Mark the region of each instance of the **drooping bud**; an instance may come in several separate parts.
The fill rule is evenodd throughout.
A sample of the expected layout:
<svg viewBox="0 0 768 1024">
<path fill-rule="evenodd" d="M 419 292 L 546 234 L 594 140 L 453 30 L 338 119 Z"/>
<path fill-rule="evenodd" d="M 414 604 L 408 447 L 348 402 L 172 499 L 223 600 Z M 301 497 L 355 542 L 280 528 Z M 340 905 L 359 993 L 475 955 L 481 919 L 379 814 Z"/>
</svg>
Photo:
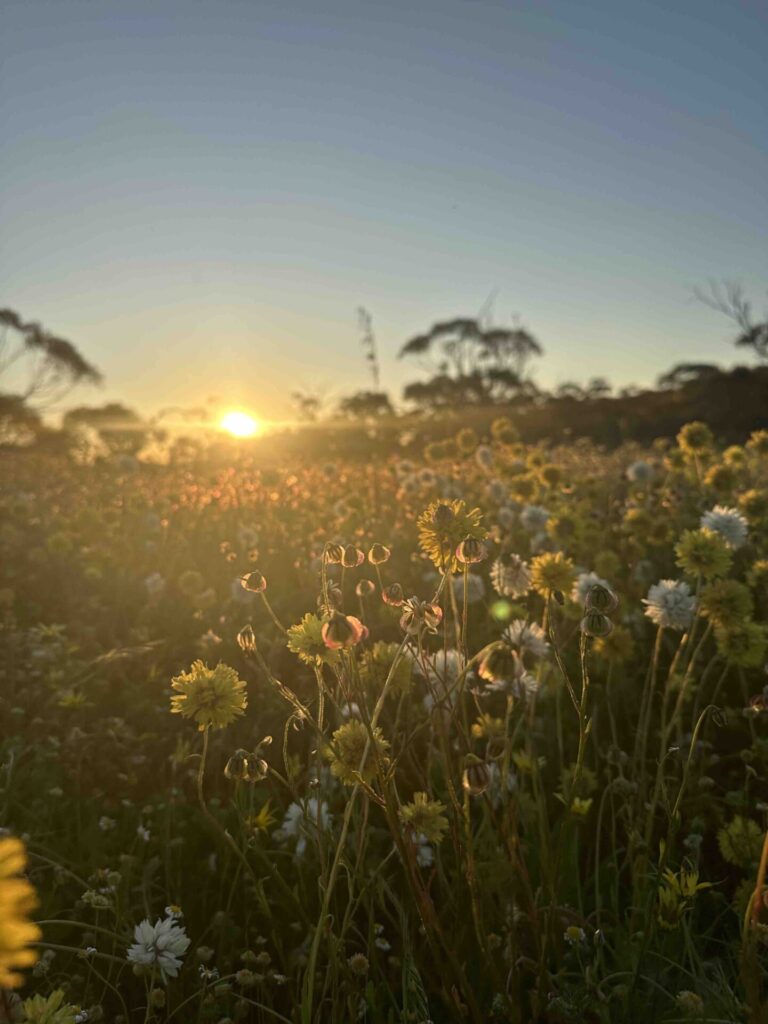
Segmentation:
<svg viewBox="0 0 768 1024">
<path fill-rule="evenodd" d="M 254 653 L 257 649 L 256 637 L 251 624 L 246 624 L 237 634 L 236 640 L 240 648 L 247 653 Z"/>
<path fill-rule="evenodd" d="M 371 564 L 376 565 L 382 564 L 388 561 L 391 555 L 390 549 L 383 545 L 377 542 L 372 545 L 368 553 L 368 559 Z"/>
<path fill-rule="evenodd" d="M 256 570 L 245 575 L 241 580 L 243 588 L 249 592 L 260 593 L 265 591 L 267 587 L 267 581 L 263 574 Z"/>
<path fill-rule="evenodd" d="M 347 648 L 354 646 L 367 637 L 369 632 L 367 628 L 355 616 L 346 616 L 336 611 L 329 621 L 324 624 L 321 632 L 322 638 L 326 646 L 332 649 Z"/>
<path fill-rule="evenodd" d="M 508 682 L 516 678 L 519 673 L 519 656 L 507 643 L 500 641 L 490 645 L 486 650 L 478 665 L 477 673 L 482 678 L 490 682 Z"/>
<path fill-rule="evenodd" d="M 344 568 L 355 568 L 362 564 L 365 559 L 365 554 L 354 545 L 350 544 L 345 547 L 343 551 L 341 563 Z"/>
<path fill-rule="evenodd" d="M 325 548 L 324 553 L 325 561 L 330 564 L 341 564 L 342 558 L 344 553 L 344 549 L 341 545 L 334 543 L 328 543 Z"/>
<path fill-rule="evenodd" d="M 384 603 L 393 607 L 400 607 L 405 601 L 402 585 L 398 583 L 394 583 L 389 585 L 382 590 L 382 599 Z"/>
<path fill-rule="evenodd" d="M 618 606 L 618 598 L 614 592 L 607 587 L 601 584 L 593 584 L 587 592 L 585 603 L 586 610 L 595 610 L 609 616 Z"/>
<path fill-rule="evenodd" d="M 400 627 L 408 634 L 417 634 L 422 628 L 430 632 L 436 632 L 442 620 L 443 613 L 439 605 L 421 601 L 413 596 L 404 603 L 404 612 L 400 619 Z"/>
<path fill-rule="evenodd" d="M 459 562 L 463 564 L 472 564 L 482 562 L 487 556 L 487 550 L 485 544 L 481 541 L 472 537 L 466 537 L 458 546 L 456 550 L 456 557 Z"/>
<path fill-rule="evenodd" d="M 606 637 L 613 631 L 613 624 L 609 618 L 601 612 L 594 609 L 588 609 L 581 621 L 580 628 L 582 633 L 588 636 L 595 637 Z"/>
<path fill-rule="evenodd" d="M 491 774 L 488 764 L 470 753 L 465 759 L 465 766 L 462 777 L 462 788 L 471 796 L 478 796 L 483 794 L 489 787 L 491 780 Z"/>
<path fill-rule="evenodd" d="M 358 582 L 355 588 L 355 592 L 358 597 L 366 597 L 373 593 L 376 588 L 374 583 L 370 579 L 364 578 Z"/>
</svg>

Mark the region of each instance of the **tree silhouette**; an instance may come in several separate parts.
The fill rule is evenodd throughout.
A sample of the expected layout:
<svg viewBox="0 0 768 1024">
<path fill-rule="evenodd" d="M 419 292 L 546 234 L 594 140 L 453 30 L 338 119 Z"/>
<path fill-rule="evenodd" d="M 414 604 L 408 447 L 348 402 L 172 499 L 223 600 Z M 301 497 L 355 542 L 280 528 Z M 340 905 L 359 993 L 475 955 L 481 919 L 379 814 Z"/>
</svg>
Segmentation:
<svg viewBox="0 0 768 1024">
<path fill-rule="evenodd" d="M 398 358 L 409 356 L 420 358 L 433 375 L 428 381 L 409 384 L 404 391 L 404 398 L 423 408 L 437 409 L 456 404 L 478 404 L 490 402 L 509 402 L 527 395 L 526 367 L 532 357 L 541 355 L 543 351 L 537 340 L 521 327 L 505 328 L 483 327 L 476 318 L 457 318 L 436 323 L 427 332 L 413 337 L 402 346 Z"/>
<path fill-rule="evenodd" d="M 753 322 L 751 303 L 745 298 L 742 286 L 735 282 L 726 282 L 719 284 L 711 281 L 707 290 L 695 289 L 694 293 L 700 302 L 712 309 L 724 315 L 738 326 L 740 332 L 733 341 L 737 347 L 751 348 L 758 358 L 768 361 L 768 312 L 764 313 L 762 321 Z"/>
</svg>

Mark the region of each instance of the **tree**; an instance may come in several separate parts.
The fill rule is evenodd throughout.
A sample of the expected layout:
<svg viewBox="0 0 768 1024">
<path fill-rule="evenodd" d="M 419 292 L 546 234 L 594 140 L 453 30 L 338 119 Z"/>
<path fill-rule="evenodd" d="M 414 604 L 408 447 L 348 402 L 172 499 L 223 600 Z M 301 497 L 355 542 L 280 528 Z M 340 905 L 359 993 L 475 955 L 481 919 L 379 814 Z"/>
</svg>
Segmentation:
<svg viewBox="0 0 768 1024">
<path fill-rule="evenodd" d="M 84 358 L 72 343 L 51 333 L 35 322 L 26 322 L 13 310 L 4 307 L 0 311 L 0 382 L 7 385 L 12 376 L 19 391 L 0 391 L 0 443 L 19 443 L 19 439 L 29 440 L 29 433 L 36 434 L 42 426 L 41 413 L 60 400 L 79 383 L 100 384 L 102 377 L 98 370 Z"/>
<path fill-rule="evenodd" d="M 753 321 L 751 303 L 745 298 L 742 286 L 735 282 L 725 282 L 720 284 L 711 281 L 707 290 L 695 289 L 694 293 L 700 302 L 725 316 L 736 324 L 740 332 L 733 341 L 737 347 L 751 348 L 760 360 L 768 360 L 768 311 L 763 314 L 763 319 L 757 322 Z"/>
<path fill-rule="evenodd" d="M 62 428 L 67 431 L 73 431 L 85 427 L 96 431 L 101 439 L 113 453 L 135 454 L 144 444 L 148 435 L 149 427 L 136 412 L 118 403 L 110 403 L 99 407 L 80 407 L 67 411 L 62 420 Z"/>
<path fill-rule="evenodd" d="M 394 410 L 388 396 L 385 392 L 361 391 L 341 399 L 339 403 L 339 413 L 343 416 L 359 419 L 373 418 L 388 415 L 394 415 Z"/>
<path fill-rule="evenodd" d="M 542 354 L 543 350 L 535 338 L 521 327 L 505 328 L 484 327 L 477 319 L 457 318 L 436 323 L 424 334 L 414 336 L 402 346 L 398 358 L 409 356 L 421 358 L 432 374 L 431 380 L 408 385 L 404 391 L 405 398 L 423 407 L 436 409 L 455 404 L 477 404 L 512 401 L 526 394 L 526 368 L 531 358 Z"/>
</svg>

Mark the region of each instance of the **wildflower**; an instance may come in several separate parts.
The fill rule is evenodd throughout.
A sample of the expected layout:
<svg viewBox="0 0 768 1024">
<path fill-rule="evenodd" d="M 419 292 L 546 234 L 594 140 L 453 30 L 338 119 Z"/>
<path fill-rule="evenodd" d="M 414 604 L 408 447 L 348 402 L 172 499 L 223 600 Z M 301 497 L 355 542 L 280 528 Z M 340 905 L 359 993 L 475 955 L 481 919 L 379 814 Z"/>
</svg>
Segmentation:
<svg viewBox="0 0 768 1024">
<path fill-rule="evenodd" d="M 237 633 L 236 640 L 238 645 L 245 653 L 252 653 L 257 650 L 257 646 L 255 633 L 251 624 L 247 624 Z"/>
<path fill-rule="evenodd" d="M 653 465 L 643 460 L 637 460 L 629 465 L 626 471 L 626 475 L 629 481 L 635 483 L 644 483 L 650 480 L 654 474 L 654 469 Z"/>
<path fill-rule="evenodd" d="M 520 523 L 529 533 L 537 533 L 544 529 L 551 514 L 547 509 L 542 506 L 534 505 L 525 505 L 520 514 Z"/>
<path fill-rule="evenodd" d="M 468 755 L 465 759 L 465 767 L 462 776 L 462 787 L 470 796 L 478 796 L 486 792 L 491 783 L 491 773 L 488 764 L 474 755 Z"/>
<path fill-rule="evenodd" d="M 663 872 L 661 884 L 658 889 L 658 904 L 657 919 L 661 928 L 667 930 L 673 930 L 677 928 L 697 893 L 711 887 L 711 883 L 700 883 L 698 871 L 694 868 L 683 866 L 677 874 L 668 869 Z"/>
<path fill-rule="evenodd" d="M 746 449 L 755 454 L 762 455 L 768 454 L 768 430 L 756 430 L 751 434 L 746 444 Z"/>
<path fill-rule="evenodd" d="M 393 583 L 384 588 L 381 595 L 384 603 L 393 607 L 400 607 L 405 601 L 403 589 L 399 583 Z"/>
<path fill-rule="evenodd" d="M 325 757 L 329 760 L 332 774 L 346 785 L 354 785 L 362 779 L 369 783 L 375 776 L 379 765 L 387 762 L 386 753 L 390 745 L 378 727 L 372 729 L 372 737 L 365 725 L 357 719 L 350 719 L 333 733 L 331 745 L 324 752 Z"/>
<path fill-rule="evenodd" d="M 700 596 L 701 614 L 709 618 L 715 625 L 729 628 L 751 619 L 753 611 L 753 600 L 750 591 L 744 584 L 731 579 L 713 581 L 702 588 Z"/>
<path fill-rule="evenodd" d="M 390 677 L 389 692 L 399 694 L 407 692 L 410 688 L 413 666 L 412 655 L 405 650 L 401 652 L 399 658 L 400 645 L 394 642 L 377 641 L 370 650 L 364 652 L 359 663 L 360 679 L 376 693 L 381 691 L 388 676 Z"/>
<path fill-rule="evenodd" d="M 269 769 L 267 762 L 256 753 L 250 753 L 243 749 L 238 749 L 228 760 L 225 766 L 224 773 L 226 778 L 253 783 L 261 781 L 267 776 Z"/>
<path fill-rule="evenodd" d="M 519 654 L 507 643 L 501 641 L 488 646 L 478 665 L 477 674 L 483 679 L 493 683 L 503 682 L 515 677 L 523 668 Z"/>
<path fill-rule="evenodd" d="M 620 625 L 615 625 L 613 630 L 608 636 L 596 638 L 592 648 L 593 653 L 608 662 L 625 662 L 631 660 L 634 653 L 634 643 L 631 632 L 625 627 Z"/>
<path fill-rule="evenodd" d="M 23 1006 L 25 1024 L 75 1024 L 78 1012 L 74 1006 L 64 1002 L 64 990 L 57 989 L 48 996 L 36 995 L 24 1001 Z"/>
<path fill-rule="evenodd" d="M 527 563 L 515 554 L 496 559 L 491 567 L 490 573 L 492 585 L 499 595 L 513 598 L 525 595 L 530 588 L 531 582 L 530 571 Z"/>
<path fill-rule="evenodd" d="M 546 552 L 535 557 L 531 564 L 531 580 L 532 588 L 538 593 L 545 597 L 549 597 L 556 591 L 569 592 L 574 581 L 575 573 L 573 563 L 561 552 L 554 553 Z"/>
<path fill-rule="evenodd" d="M 346 616 L 338 612 L 334 612 L 330 620 L 324 623 L 321 630 L 321 634 L 323 641 L 328 648 L 335 650 L 355 646 L 367 637 L 369 632 L 367 627 L 355 616 Z"/>
<path fill-rule="evenodd" d="M 424 628 L 429 632 L 436 632 L 442 620 L 443 614 L 439 605 L 421 601 L 417 597 L 413 597 L 404 602 L 404 611 L 400 619 L 400 626 L 407 634 L 417 634 Z"/>
<path fill-rule="evenodd" d="M 468 539 L 482 541 L 486 535 L 486 531 L 482 524 L 482 514 L 478 508 L 468 510 L 464 501 L 456 499 L 449 503 L 441 502 L 434 502 L 418 517 L 419 541 L 421 549 L 432 561 L 437 569 L 447 572 L 458 572 L 459 564 L 456 553 L 458 546 Z"/>
<path fill-rule="evenodd" d="M 715 637 L 719 653 L 735 665 L 742 667 L 757 667 L 763 662 L 768 644 L 768 628 L 753 622 L 749 621 L 729 626 L 715 626 Z"/>
<path fill-rule="evenodd" d="M 332 564 L 341 564 L 344 552 L 344 548 L 339 543 L 327 543 L 324 550 L 324 558 L 327 563 Z"/>
<path fill-rule="evenodd" d="M 703 1016 L 705 1005 L 703 999 L 697 994 L 689 990 L 682 990 L 675 996 L 675 1001 L 678 1008 L 688 1017 L 696 1017 Z"/>
<path fill-rule="evenodd" d="M 756 822 L 737 814 L 730 823 L 718 831 L 717 838 L 721 854 L 727 862 L 740 867 L 749 868 L 759 860 L 763 839 L 762 831 Z"/>
<path fill-rule="evenodd" d="M 690 628 L 697 600 L 691 593 L 687 583 L 673 580 L 662 580 L 650 587 L 647 598 L 641 602 L 646 605 L 645 615 L 660 627 L 681 631 Z"/>
<path fill-rule="evenodd" d="M 139 839 L 140 839 L 144 842 L 148 842 L 150 840 L 151 836 L 150 830 L 140 824 L 137 828 L 136 833 Z"/>
<path fill-rule="evenodd" d="M 714 439 L 711 429 L 705 424 L 699 421 L 692 421 L 682 427 L 677 436 L 677 442 L 679 446 L 685 453 L 694 455 L 704 453 L 714 445 Z"/>
<path fill-rule="evenodd" d="M 613 623 L 608 617 L 601 612 L 594 609 L 588 609 L 580 622 L 580 629 L 583 634 L 590 637 L 603 638 L 609 635 L 613 629 Z"/>
<path fill-rule="evenodd" d="M 300 859 L 305 853 L 308 839 L 316 838 L 319 830 L 326 831 L 330 830 L 332 823 L 332 818 L 327 803 L 311 796 L 307 801 L 299 802 L 292 802 L 286 810 L 281 827 L 275 831 L 274 836 L 279 842 L 285 842 L 289 840 L 296 840 L 295 853 L 296 858 Z"/>
<path fill-rule="evenodd" d="M 349 957 L 347 963 L 354 974 L 363 977 L 368 973 L 369 967 L 369 962 L 367 957 L 361 953 L 355 953 Z"/>
<path fill-rule="evenodd" d="M 358 597 L 368 597 L 376 590 L 376 586 L 373 581 L 367 578 L 362 578 L 356 583 L 355 592 Z"/>
<path fill-rule="evenodd" d="M 743 493 L 738 500 L 739 509 L 749 521 L 756 523 L 768 516 L 768 491 L 764 490 L 751 489 Z"/>
<path fill-rule="evenodd" d="M 583 928 L 573 925 L 567 927 L 564 933 L 564 938 L 567 943 L 572 946 L 576 946 L 586 943 L 586 934 Z"/>
<path fill-rule="evenodd" d="M 288 638 L 287 647 L 300 658 L 304 663 L 318 667 L 324 663 L 335 664 L 339 661 L 338 651 L 329 647 L 325 644 L 322 631 L 324 622 L 317 616 L 307 612 L 300 623 L 288 628 L 287 633 Z"/>
<path fill-rule="evenodd" d="M 157 967 L 163 981 L 177 976 L 182 964 L 182 958 L 190 945 L 190 941 L 183 927 L 179 925 L 172 916 L 162 920 L 158 919 L 153 926 L 147 918 L 134 928 L 135 943 L 129 947 L 127 954 L 128 961 L 139 966 Z"/>
<path fill-rule="evenodd" d="M 703 529 L 685 531 L 675 548 L 677 565 L 690 575 L 708 578 L 725 575 L 730 568 L 732 557 L 728 544 L 719 534 L 710 529 Z"/>
<path fill-rule="evenodd" d="M 492 739 L 504 736 L 504 723 L 503 719 L 484 713 L 478 717 L 471 727 L 471 733 L 474 738 L 479 739 Z"/>
<path fill-rule="evenodd" d="M 40 929 L 29 920 L 29 914 L 36 904 L 35 890 L 21 875 L 26 865 L 26 851 L 21 841 L 12 837 L 0 838 L 0 987 L 12 988 L 21 984 L 22 978 L 16 969 L 31 966 L 37 959 L 37 954 L 28 946 L 41 937 Z"/>
<path fill-rule="evenodd" d="M 465 577 L 457 576 L 452 579 L 452 584 L 457 601 L 463 601 L 465 580 L 466 578 L 466 592 L 468 604 L 474 604 L 482 600 L 485 595 L 485 584 L 483 579 L 479 574 L 468 572 Z"/>
<path fill-rule="evenodd" d="M 618 606 L 618 598 L 614 592 L 607 583 L 599 578 L 593 581 L 586 591 L 584 602 L 584 607 L 588 610 L 595 610 L 607 615 L 613 613 Z M 593 576 L 596 574 L 589 574 Z"/>
<path fill-rule="evenodd" d="M 243 576 L 241 581 L 244 589 L 253 593 L 263 593 L 267 587 L 267 581 L 263 574 L 257 570 L 255 570 Z"/>
<path fill-rule="evenodd" d="M 219 729 L 227 726 L 244 713 L 247 706 L 246 685 L 238 676 L 235 670 L 222 663 L 211 669 L 198 659 L 193 663 L 190 671 L 174 677 L 171 686 L 179 692 L 171 698 L 171 711 L 196 721 L 201 732 L 210 727 Z"/>
<path fill-rule="evenodd" d="M 455 555 L 457 562 L 463 565 L 475 564 L 484 560 L 487 556 L 487 548 L 482 542 L 471 536 L 469 536 L 460 543 L 456 549 Z"/>
<path fill-rule="evenodd" d="M 536 623 L 529 623 L 522 619 L 515 619 L 507 627 L 503 635 L 504 640 L 513 647 L 518 649 L 521 655 L 528 653 L 535 658 L 542 658 L 548 655 L 549 645 L 545 638 L 544 630 Z"/>
<path fill-rule="evenodd" d="M 98 825 L 99 829 L 103 832 L 107 832 L 113 830 L 117 824 L 115 820 L 105 815 L 104 815 L 99 818 Z"/>
<path fill-rule="evenodd" d="M 368 551 L 368 560 L 373 565 L 379 565 L 387 562 L 391 556 L 391 550 L 382 544 L 375 542 Z"/>
<path fill-rule="evenodd" d="M 746 519 L 737 509 L 718 505 L 711 510 L 703 514 L 700 521 L 700 526 L 704 529 L 710 530 L 722 537 L 730 548 L 736 549 L 742 546 L 747 539 L 748 525 Z"/>
<path fill-rule="evenodd" d="M 351 544 L 345 546 L 343 550 L 341 563 L 344 568 L 355 568 L 362 564 L 365 559 L 365 553 Z"/>
<path fill-rule="evenodd" d="M 441 843 L 445 832 L 448 827 L 448 821 L 444 814 L 446 806 L 437 801 L 430 801 L 426 792 L 417 792 L 410 803 L 404 804 L 400 809 L 400 817 L 403 825 L 413 833 L 423 835 L 427 842 L 437 845 Z"/>
</svg>

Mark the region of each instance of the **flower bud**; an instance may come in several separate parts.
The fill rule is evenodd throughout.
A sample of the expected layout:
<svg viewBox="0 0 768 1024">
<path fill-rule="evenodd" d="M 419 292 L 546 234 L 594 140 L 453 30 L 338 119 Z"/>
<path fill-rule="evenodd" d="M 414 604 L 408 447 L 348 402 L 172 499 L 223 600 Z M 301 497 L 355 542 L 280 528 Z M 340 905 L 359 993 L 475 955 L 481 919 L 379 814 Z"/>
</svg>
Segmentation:
<svg viewBox="0 0 768 1024">
<path fill-rule="evenodd" d="M 355 616 L 346 616 L 336 611 L 329 621 L 324 624 L 321 632 L 322 638 L 326 646 L 332 649 L 348 648 L 356 645 L 368 636 L 368 629 Z"/>
<path fill-rule="evenodd" d="M 364 578 L 358 582 L 355 588 L 355 592 L 358 597 L 366 597 L 373 593 L 376 588 L 374 583 L 370 579 Z"/>
<path fill-rule="evenodd" d="M 258 571 L 254 571 L 245 575 L 241 580 L 242 585 L 245 590 L 256 593 L 261 593 L 265 591 L 267 587 L 267 583 L 266 579 L 262 573 Z"/>
<path fill-rule="evenodd" d="M 618 598 L 614 592 L 601 584 L 593 584 L 587 592 L 585 603 L 586 610 L 595 610 L 609 616 L 618 606 Z"/>
<path fill-rule="evenodd" d="M 519 656 L 507 643 L 501 641 L 492 644 L 488 647 L 479 663 L 477 672 L 480 677 L 490 682 L 501 682 L 514 680 L 519 672 Z"/>
<path fill-rule="evenodd" d="M 383 589 L 381 595 L 384 603 L 393 607 L 400 607 L 405 601 L 402 585 L 398 583 L 393 583 Z"/>
<path fill-rule="evenodd" d="M 420 601 L 417 597 L 413 597 L 404 603 L 405 610 L 400 619 L 400 626 L 407 634 L 417 634 L 422 628 L 431 632 L 436 632 L 443 616 L 442 610 L 438 605 Z"/>
<path fill-rule="evenodd" d="M 350 544 L 343 549 L 342 560 L 341 564 L 345 568 L 355 568 L 362 564 L 365 559 L 365 553 L 358 549 L 354 545 Z"/>
<path fill-rule="evenodd" d="M 341 545 L 334 543 L 328 543 L 325 548 L 324 557 L 326 562 L 332 564 L 341 564 L 344 551 Z"/>
<path fill-rule="evenodd" d="M 588 609 L 581 621 L 580 628 L 582 633 L 588 636 L 595 637 L 606 637 L 613 631 L 613 624 L 609 618 L 601 612 L 593 609 Z"/>
<path fill-rule="evenodd" d="M 371 564 L 376 565 L 382 564 L 388 561 L 391 555 L 390 549 L 379 543 L 374 543 L 371 547 L 368 553 L 368 559 Z"/>
<path fill-rule="evenodd" d="M 465 760 L 465 768 L 462 777 L 462 788 L 471 796 L 478 796 L 483 794 L 490 785 L 491 777 L 488 764 L 470 753 Z"/>
<path fill-rule="evenodd" d="M 236 640 L 240 648 L 247 653 L 254 653 L 257 649 L 256 637 L 251 624 L 246 624 L 237 634 Z"/>
<path fill-rule="evenodd" d="M 459 562 L 463 564 L 472 564 L 482 562 L 487 556 L 487 550 L 485 545 L 478 539 L 471 537 L 466 537 L 459 545 L 456 550 L 456 557 Z"/>
</svg>

